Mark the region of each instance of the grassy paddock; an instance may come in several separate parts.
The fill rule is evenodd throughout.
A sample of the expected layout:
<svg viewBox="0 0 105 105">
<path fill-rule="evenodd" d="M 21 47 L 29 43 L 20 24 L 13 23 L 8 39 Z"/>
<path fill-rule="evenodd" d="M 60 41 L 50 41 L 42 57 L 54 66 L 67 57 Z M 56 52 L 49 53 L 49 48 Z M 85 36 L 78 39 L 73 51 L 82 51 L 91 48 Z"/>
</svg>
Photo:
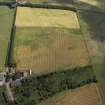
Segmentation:
<svg viewBox="0 0 105 105">
<path fill-rule="evenodd" d="M 9 8 L 4 6 L 0 6 L 0 69 L 2 69 L 5 65 L 6 58 L 7 54 L 8 44 L 10 38 L 12 25 L 13 21 L 14 11 L 14 9 L 9 9 Z"/>
<path fill-rule="evenodd" d="M 54 10 L 38 9 L 22 8 L 18 8 L 17 14 L 16 25 L 17 26 L 16 31 L 15 39 L 14 43 L 13 56 L 13 61 L 17 64 L 17 68 L 20 69 L 27 69 L 29 68 L 33 70 L 36 74 L 46 73 L 50 72 L 55 69 L 56 70 L 58 70 L 68 68 L 72 68 L 87 65 L 89 60 L 88 57 L 87 51 L 85 47 L 83 39 L 80 32 L 79 27 L 78 21 L 75 13 L 68 11 Z M 28 17 L 26 16 L 27 14 L 28 16 Z"/>
</svg>

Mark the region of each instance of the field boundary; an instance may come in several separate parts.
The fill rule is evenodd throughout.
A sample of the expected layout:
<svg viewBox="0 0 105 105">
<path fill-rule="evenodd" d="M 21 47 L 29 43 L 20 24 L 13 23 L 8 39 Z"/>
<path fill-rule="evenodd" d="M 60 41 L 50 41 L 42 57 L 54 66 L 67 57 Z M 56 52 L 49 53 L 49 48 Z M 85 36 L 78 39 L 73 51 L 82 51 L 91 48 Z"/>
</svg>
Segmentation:
<svg viewBox="0 0 105 105">
<path fill-rule="evenodd" d="M 76 6 L 78 5 L 74 5 L 77 3 L 73 2 L 72 4 L 65 4 L 61 5 L 63 4 L 51 3 L 52 4 L 48 3 L 47 4 L 41 3 L 23 3 L 25 4 L 18 3 L 14 1 L 15 2 L 0 2 L 0 6 L 7 6 L 11 8 L 22 7 L 38 8 L 52 9 L 66 10 L 73 11 L 73 12 L 77 12 L 78 10 L 82 10 L 88 12 L 88 11 L 92 12 L 101 13 L 105 14 L 105 11 L 104 11 L 99 8 L 96 10 L 92 9 L 94 10 L 90 9 L 86 9 L 82 7 L 83 8 Z"/>
<path fill-rule="evenodd" d="M 102 91 L 101 93 L 100 87 L 97 87 L 95 83 L 96 90 L 99 98 L 100 104 L 100 105 L 104 105 L 103 102 Z"/>
<path fill-rule="evenodd" d="M 8 67 L 9 66 L 10 68 L 11 64 L 11 55 L 13 43 L 15 30 L 15 23 L 17 11 L 17 6 L 15 9 L 14 17 L 12 25 L 10 38 L 8 43 L 7 54 L 6 60 L 5 63 L 5 67 Z"/>
<path fill-rule="evenodd" d="M 33 3 L 20 4 L 18 3 L 17 5 L 20 7 L 27 7 L 36 8 L 40 8 L 53 9 L 57 9 L 64 10 L 68 10 L 76 12 L 77 11 L 74 5 L 70 4 L 68 5 L 54 4 L 49 4 L 37 3 L 31 4 Z"/>
<path fill-rule="evenodd" d="M 80 21 L 80 17 L 78 11 L 76 13 L 79 24 L 81 33 L 83 34 L 81 35 L 83 39 L 85 45 L 88 55 L 90 64 L 92 65 L 92 62 L 90 54 L 88 47 L 87 42 L 85 38 L 84 33 L 83 33 Z M 93 69 L 93 68 L 92 67 L 92 69 Z"/>
</svg>

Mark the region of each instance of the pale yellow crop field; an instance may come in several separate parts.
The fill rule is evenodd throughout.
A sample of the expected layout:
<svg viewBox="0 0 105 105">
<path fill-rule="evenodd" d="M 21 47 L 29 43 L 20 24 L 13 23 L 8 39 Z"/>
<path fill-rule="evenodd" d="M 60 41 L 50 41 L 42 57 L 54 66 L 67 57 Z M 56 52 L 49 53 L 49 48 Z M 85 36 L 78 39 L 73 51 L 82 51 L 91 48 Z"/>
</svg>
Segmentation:
<svg viewBox="0 0 105 105">
<path fill-rule="evenodd" d="M 54 96 L 51 98 L 47 99 L 47 100 L 42 102 L 39 104 L 36 105 L 102 105 L 102 102 L 99 91 L 96 85 L 97 84 L 90 84 L 88 85 L 87 85 L 83 87 L 77 88 L 79 89 L 74 89 L 73 91 L 69 91 L 71 90 L 64 92 L 60 93 L 55 96 Z"/>
<path fill-rule="evenodd" d="M 79 28 L 79 25 L 76 14 L 75 13 L 71 11 L 61 10 L 57 10 L 49 9 L 51 10 L 43 9 L 35 9 L 24 7 L 25 8 L 19 7 L 17 11 L 19 12 L 17 12 L 16 25 L 18 27 L 35 27 L 35 26 L 39 27 L 37 26 L 42 27 L 40 26 L 45 27 L 51 27 L 55 26 L 53 27 L 68 28 Z"/>
</svg>

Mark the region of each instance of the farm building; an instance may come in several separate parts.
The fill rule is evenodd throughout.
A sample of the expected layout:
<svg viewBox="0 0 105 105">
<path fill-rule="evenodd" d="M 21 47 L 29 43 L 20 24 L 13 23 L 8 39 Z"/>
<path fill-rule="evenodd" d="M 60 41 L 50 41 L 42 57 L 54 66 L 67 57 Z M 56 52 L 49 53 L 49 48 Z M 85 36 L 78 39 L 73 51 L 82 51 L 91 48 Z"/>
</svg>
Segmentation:
<svg viewBox="0 0 105 105">
<path fill-rule="evenodd" d="M 19 71 L 15 73 L 13 77 L 10 81 L 10 85 L 13 86 L 20 86 L 21 84 L 21 80 L 27 78 L 30 74 L 31 76 L 32 71 L 31 73 L 31 70 L 26 70 L 28 71 Z"/>
</svg>

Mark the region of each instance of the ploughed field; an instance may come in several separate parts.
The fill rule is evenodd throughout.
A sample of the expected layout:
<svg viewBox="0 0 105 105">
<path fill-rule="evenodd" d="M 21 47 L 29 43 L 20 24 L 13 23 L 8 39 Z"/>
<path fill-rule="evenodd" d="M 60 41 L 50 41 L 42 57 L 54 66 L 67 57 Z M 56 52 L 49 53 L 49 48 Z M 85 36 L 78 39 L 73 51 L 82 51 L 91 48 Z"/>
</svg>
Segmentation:
<svg viewBox="0 0 105 105">
<path fill-rule="evenodd" d="M 5 67 L 6 57 L 7 57 L 8 45 L 10 38 L 12 25 L 13 21 L 14 13 L 14 9 L 9 9 L 8 7 L 4 6 L 0 6 L 0 70 L 1 70 Z"/>
<path fill-rule="evenodd" d="M 12 59 L 14 63 L 16 63 L 18 69 L 21 70 L 27 69 L 31 69 L 36 73 L 38 74 L 51 72 L 53 70 L 58 70 L 71 68 L 83 66 L 88 64 L 89 60 L 87 51 L 82 34 L 80 31 L 78 21 L 75 12 L 56 10 L 37 9 L 25 8 L 18 8 L 17 12 L 16 25 L 16 33 L 14 41 L 13 55 Z"/>
<path fill-rule="evenodd" d="M 72 90 L 65 91 L 58 94 L 50 98 L 45 101 L 44 101 L 39 104 L 36 105 L 102 105 L 101 100 L 102 102 L 99 91 L 97 88 L 96 84 L 88 84 L 90 85 L 86 85 L 77 89 L 70 91 Z"/>
</svg>

